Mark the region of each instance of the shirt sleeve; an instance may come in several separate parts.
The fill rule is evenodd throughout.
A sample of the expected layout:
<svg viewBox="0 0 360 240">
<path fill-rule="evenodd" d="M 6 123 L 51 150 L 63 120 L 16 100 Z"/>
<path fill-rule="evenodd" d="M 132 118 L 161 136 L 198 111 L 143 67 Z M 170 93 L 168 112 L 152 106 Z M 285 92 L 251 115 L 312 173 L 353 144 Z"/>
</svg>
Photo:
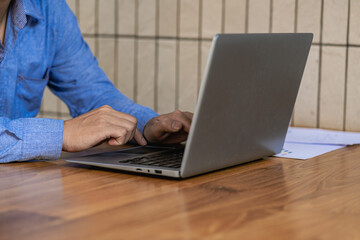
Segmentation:
<svg viewBox="0 0 360 240">
<path fill-rule="evenodd" d="M 21 118 L 13 120 L 7 119 L 9 118 L 0 117 L 0 163 L 3 163 L 15 161 L 24 161 L 32 159 L 56 159 L 60 158 L 62 147 L 63 120 L 59 120 L 35 118 Z"/>
<path fill-rule="evenodd" d="M 108 105 L 118 111 L 132 115 L 138 119 L 138 128 L 142 133 L 146 122 L 157 115 L 152 109 L 136 104 L 124 95 L 113 85 L 104 72 L 98 65 L 97 59 L 93 55 L 89 47 L 82 37 L 76 18 L 64 0 L 52 1 L 52 5 L 62 11 L 54 10 L 54 31 L 55 53 L 53 62 L 51 68 L 49 86 L 53 93 L 63 100 L 69 108 L 71 116 L 75 117 L 94 109 L 104 105 Z"/>
</svg>

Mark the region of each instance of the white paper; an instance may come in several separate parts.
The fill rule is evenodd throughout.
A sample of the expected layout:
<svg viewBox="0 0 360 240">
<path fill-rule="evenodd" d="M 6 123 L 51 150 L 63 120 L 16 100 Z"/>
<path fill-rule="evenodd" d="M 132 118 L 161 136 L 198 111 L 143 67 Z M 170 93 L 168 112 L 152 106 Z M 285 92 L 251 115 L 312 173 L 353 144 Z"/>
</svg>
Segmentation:
<svg viewBox="0 0 360 240">
<path fill-rule="evenodd" d="M 360 133 L 328 130 L 318 129 L 304 128 L 290 127 L 286 137 L 285 142 L 290 143 L 288 142 L 297 143 L 307 143 L 326 144 L 349 145 L 360 144 Z"/>
<path fill-rule="evenodd" d="M 291 143 L 285 142 L 282 152 L 278 154 L 277 154 L 273 156 L 285 158 L 303 159 L 303 160 L 315 157 L 341 148 L 345 147 L 345 145 L 337 145 L 317 144 L 295 143 Z"/>
</svg>

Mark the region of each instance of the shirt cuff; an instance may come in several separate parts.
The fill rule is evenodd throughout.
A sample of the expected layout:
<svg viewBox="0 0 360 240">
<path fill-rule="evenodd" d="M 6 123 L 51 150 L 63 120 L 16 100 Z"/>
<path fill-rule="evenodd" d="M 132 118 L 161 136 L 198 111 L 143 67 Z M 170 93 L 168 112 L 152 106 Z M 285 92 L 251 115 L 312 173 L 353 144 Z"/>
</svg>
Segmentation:
<svg viewBox="0 0 360 240">
<path fill-rule="evenodd" d="M 142 135 L 145 127 L 145 126 L 149 120 L 158 116 L 157 112 L 156 114 L 152 109 L 146 107 L 143 108 L 145 108 L 141 118 L 139 120 L 138 118 L 137 129 L 142 133 Z M 147 112 L 145 109 L 147 108 Z"/>
<path fill-rule="evenodd" d="M 59 159 L 61 154 L 62 149 L 63 133 L 63 129 L 64 121 L 60 120 L 37 118 L 32 118 L 30 119 L 24 119 L 23 122 L 23 140 L 22 159 Z"/>
</svg>

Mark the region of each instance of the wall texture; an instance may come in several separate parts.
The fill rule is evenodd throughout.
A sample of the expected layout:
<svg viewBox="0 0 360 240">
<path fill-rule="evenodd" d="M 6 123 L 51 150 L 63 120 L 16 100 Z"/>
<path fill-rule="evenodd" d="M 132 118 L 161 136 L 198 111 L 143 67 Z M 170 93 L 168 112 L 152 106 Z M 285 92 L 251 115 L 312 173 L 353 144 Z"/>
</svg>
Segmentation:
<svg viewBox="0 0 360 240">
<path fill-rule="evenodd" d="M 294 32 L 314 32 L 314 41 L 307 64 L 292 120 L 292 125 L 298 126 L 315 127 L 354 131 L 360 131 L 360 0 L 355 0 L 66 0 L 76 15 L 84 37 L 90 46 L 111 81 L 126 95 L 139 103 L 153 108 L 161 114 L 178 109 L 193 111 L 195 104 L 202 74 L 210 46 L 212 36 L 217 33 Z M 67 107 L 46 89 L 40 117 L 69 118 Z"/>
</svg>

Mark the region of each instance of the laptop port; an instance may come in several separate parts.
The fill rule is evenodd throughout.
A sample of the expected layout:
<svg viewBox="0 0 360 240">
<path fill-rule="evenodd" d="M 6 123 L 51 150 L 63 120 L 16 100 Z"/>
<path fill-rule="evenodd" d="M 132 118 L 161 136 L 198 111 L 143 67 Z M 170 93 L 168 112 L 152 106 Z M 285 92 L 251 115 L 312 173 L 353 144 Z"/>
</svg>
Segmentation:
<svg viewBox="0 0 360 240">
<path fill-rule="evenodd" d="M 135 169 L 138 171 L 142 171 L 143 170 L 139 168 Z"/>
<path fill-rule="evenodd" d="M 162 170 L 155 170 L 155 173 L 158 174 L 162 174 Z"/>
</svg>

